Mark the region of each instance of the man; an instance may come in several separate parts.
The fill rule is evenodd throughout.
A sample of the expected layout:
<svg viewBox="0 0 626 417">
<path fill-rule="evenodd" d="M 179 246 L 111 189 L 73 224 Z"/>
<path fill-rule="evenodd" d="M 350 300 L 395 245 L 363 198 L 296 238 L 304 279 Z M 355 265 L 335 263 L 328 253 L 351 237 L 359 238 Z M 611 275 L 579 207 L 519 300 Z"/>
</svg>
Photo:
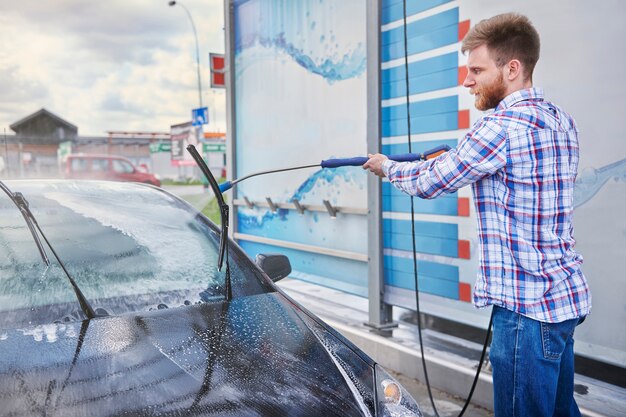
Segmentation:
<svg viewBox="0 0 626 417">
<path fill-rule="evenodd" d="M 480 110 L 496 109 L 478 120 L 457 147 L 432 160 L 414 163 L 400 163 L 389 160 L 382 154 L 371 155 L 363 167 L 382 177 L 386 176 L 393 185 L 406 193 L 424 198 L 433 198 L 472 184 L 477 215 L 480 250 L 480 268 L 474 290 L 474 304 L 478 307 L 493 305 L 493 336 L 490 353 L 493 370 L 495 416 L 581 416 L 573 396 L 574 359 L 573 346 L 573 330 L 591 310 L 591 298 L 586 280 L 580 268 L 582 257 L 575 252 L 572 233 L 573 191 L 578 162 L 577 128 L 573 119 L 556 105 L 544 99 L 542 89 L 533 88 L 532 74 L 539 55 L 540 42 L 538 33 L 526 17 L 518 14 L 503 14 L 480 22 L 467 34 L 462 44 L 462 53 L 469 51 L 467 66 L 468 74 L 463 84 L 475 97 L 475 106 Z"/>
</svg>

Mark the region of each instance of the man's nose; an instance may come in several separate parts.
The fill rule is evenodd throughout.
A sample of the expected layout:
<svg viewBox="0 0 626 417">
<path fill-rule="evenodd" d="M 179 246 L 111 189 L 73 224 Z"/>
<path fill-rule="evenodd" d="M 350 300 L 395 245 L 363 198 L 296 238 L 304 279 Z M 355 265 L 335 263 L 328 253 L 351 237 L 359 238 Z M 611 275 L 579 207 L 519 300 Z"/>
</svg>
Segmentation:
<svg viewBox="0 0 626 417">
<path fill-rule="evenodd" d="M 468 88 L 472 87 L 475 83 L 469 72 L 468 72 L 463 83 L 463 86 L 467 88 Z"/>
</svg>

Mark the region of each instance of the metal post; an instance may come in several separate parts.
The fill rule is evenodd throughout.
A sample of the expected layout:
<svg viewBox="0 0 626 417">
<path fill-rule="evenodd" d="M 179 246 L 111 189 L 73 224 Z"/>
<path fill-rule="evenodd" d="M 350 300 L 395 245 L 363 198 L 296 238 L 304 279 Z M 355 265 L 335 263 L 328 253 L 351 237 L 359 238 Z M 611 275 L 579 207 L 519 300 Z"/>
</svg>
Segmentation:
<svg viewBox="0 0 626 417">
<path fill-rule="evenodd" d="M 227 121 L 226 136 L 227 166 L 227 179 L 230 180 L 236 178 L 236 132 L 235 101 L 235 93 L 236 85 L 234 77 L 235 46 L 234 35 L 234 10 L 233 0 L 224 0 L 225 43 L 224 71 L 225 79 L 226 105 L 226 123 Z M 238 229 L 237 224 L 237 206 L 233 204 L 232 210 L 229 210 L 229 234 L 232 239 L 235 233 Z M 237 189 L 231 191 L 231 198 L 233 202 L 237 196 Z"/>
<path fill-rule="evenodd" d="M 196 48 L 196 53 L 197 75 L 198 90 L 199 102 L 199 108 L 203 108 L 202 99 L 202 91 L 201 84 L 200 67 L 199 48 L 198 39 L 195 25 L 192 17 L 189 11 L 182 3 L 173 0 L 168 2 L 169 6 L 180 5 L 185 11 L 191 23 L 194 35 Z"/>
<path fill-rule="evenodd" d="M 367 175 L 368 205 L 368 282 L 369 322 L 365 324 L 381 335 L 391 336 L 391 328 L 398 326 L 392 322 L 392 306 L 383 302 L 384 288 L 383 265 L 382 224 L 382 203 L 381 182 L 379 178 L 373 175 Z M 367 0 L 367 24 L 366 28 L 367 36 L 367 145 L 368 153 L 379 153 L 381 133 L 380 122 L 380 0 Z"/>
</svg>

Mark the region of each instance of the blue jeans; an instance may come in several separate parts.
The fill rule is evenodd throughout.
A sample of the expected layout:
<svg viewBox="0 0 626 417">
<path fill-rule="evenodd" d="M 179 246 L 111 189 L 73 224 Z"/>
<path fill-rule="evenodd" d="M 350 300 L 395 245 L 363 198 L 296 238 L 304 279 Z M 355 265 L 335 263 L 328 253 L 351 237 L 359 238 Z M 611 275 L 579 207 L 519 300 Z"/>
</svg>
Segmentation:
<svg viewBox="0 0 626 417">
<path fill-rule="evenodd" d="M 583 319 L 574 319 L 559 323 L 543 323 L 494 305 L 493 316 L 493 336 L 490 351 L 490 359 L 493 371 L 494 409 L 496 417 L 580 417 L 581 415 L 573 396 L 574 380 L 574 367 L 573 336 L 575 327 Z"/>
</svg>

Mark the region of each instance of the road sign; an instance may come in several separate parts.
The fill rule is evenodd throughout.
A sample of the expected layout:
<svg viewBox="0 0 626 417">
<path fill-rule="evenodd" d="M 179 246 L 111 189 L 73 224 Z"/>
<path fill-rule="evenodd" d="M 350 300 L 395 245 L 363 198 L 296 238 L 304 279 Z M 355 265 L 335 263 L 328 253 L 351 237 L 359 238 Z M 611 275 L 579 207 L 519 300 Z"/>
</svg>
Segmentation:
<svg viewBox="0 0 626 417">
<path fill-rule="evenodd" d="M 224 54 L 220 54 L 210 53 L 209 55 L 211 75 L 211 88 L 225 88 L 225 79 L 224 75 L 225 65 L 225 61 Z"/>
<path fill-rule="evenodd" d="M 200 108 L 192 109 L 192 125 L 195 126 L 200 126 L 206 124 L 209 122 L 208 109 L 207 107 L 204 107 Z"/>
<path fill-rule="evenodd" d="M 220 153 L 224 153 L 226 150 L 226 145 L 223 143 L 203 143 L 202 146 L 203 153 L 216 152 Z"/>
</svg>

